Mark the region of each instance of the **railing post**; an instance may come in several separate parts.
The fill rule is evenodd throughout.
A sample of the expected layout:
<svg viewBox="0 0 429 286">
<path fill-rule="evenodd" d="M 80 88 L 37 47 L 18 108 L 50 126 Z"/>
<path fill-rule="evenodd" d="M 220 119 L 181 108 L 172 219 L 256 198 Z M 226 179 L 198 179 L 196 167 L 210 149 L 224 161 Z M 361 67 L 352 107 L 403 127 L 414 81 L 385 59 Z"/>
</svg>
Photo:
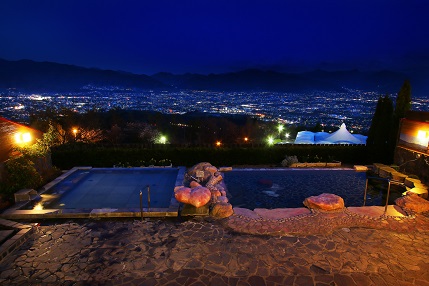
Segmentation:
<svg viewBox="0 0 429 286">
<path fill-rule="evenodd" d="M 143 222 L 143 212 L 142 197 L 142 190 L 140 190 L 140 209 L 141 219 Z"/>
<path fill-rule="evenodd" d="M 387 212 L 389 197 L 390 193 L 391 182 L 390 184 L 390 178 L 388 181 L 388 187 L 386 201 L 384 214 L 385 213 Z"/>
<path fill-rule="evenodd" d="M 363 206 L 367 205 L 366 204 L 367 189 L 368 187 L 368 178 L 366 178 L 366 182 L 364 194 L 364 201 Z"/>
<path fill-rule="evenodd" d="M 150 212 L 150 185 L 147 185 L 148 195 L 148 212 Z"/>
</svg>

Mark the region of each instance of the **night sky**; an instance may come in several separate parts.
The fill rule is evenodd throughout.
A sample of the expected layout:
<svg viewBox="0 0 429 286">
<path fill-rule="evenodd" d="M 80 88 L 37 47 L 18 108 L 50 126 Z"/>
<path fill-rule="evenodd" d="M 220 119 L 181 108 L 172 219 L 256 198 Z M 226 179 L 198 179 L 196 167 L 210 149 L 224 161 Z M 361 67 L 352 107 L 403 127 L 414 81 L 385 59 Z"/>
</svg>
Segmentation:
<svg viewBox="0 0 429 286">
<path fill-rule="evenodd" d="M 10 60 L 29 59 L 39 61 L 47 61 L 148 74 L 164 71 L 175 73 L 193 72 L 198 73 L 218 73 L 253 68 L 269 69 L 281 71 L 302 71 L 314 68 L 319 68 L 328 70 L 357 68 L 363 70 L 393 69 L 398 70 L 423 66 L 429 67 L 429 0 L 263 0 L 259 1 L 209 0 L 184 1 L 178 0 L 134 0 L 49 0 L 11 0 L 0 2 L 0 58 Z"/>
</svg>

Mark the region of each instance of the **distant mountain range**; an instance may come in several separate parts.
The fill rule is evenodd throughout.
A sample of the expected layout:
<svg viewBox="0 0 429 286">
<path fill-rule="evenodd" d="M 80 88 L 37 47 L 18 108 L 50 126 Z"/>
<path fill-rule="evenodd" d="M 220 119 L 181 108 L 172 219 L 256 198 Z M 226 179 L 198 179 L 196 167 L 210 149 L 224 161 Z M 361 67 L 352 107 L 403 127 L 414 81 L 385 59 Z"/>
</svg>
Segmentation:
<svg viewBox="0 0 429 286">
<path fill-rule="evenodd" d="M 200 74 L 184 74 L 178 75 L 164 72 L 155 74 L 151 76 L 134 74 L 125 72 L 82 67 L 48 62 L 37 62 L 29 60 L 10 61 L 0 59 L 0 88 L 14 88 L 31 91 L 67 91 L 78 90 L 87 85 L 100 86 L 117 86 L 125 88 L 154 89 L 185 89 L 231 91 L 273 91 L 298 92 L 315 90 L 326 91 L 340 91 L 347 88 L 376 91 L 381 94 L 390 93 L 397 93 L 405 79 L 410 79 L 414 94 L 428 95 L 429 91 L 429 69 L 425 69 L 408 72 L 380 71 L 374 72 L 365 72 L 357 70 L 337 71 L 327 71 L 319 70 L 303 73 L 286 73 L 253 69 L 236 72 L 204 75 Z"/>
</svg>

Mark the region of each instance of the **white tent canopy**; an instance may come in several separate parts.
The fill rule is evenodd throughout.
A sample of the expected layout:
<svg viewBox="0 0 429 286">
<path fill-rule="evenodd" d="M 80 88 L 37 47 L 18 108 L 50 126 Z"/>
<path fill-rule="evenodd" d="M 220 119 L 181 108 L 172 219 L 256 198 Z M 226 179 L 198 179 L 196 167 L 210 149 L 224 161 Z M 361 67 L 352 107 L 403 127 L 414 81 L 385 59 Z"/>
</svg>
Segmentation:
<svg viewBox="0 0 429 286">
<path fill-rule="evenodd" d="M 345 124 L 343 123 L 340 128 L 340 129 L 335 132 L 331 134 L 324 132 L 319 132 L 315 133 L 308 131 L 304 131 L 298 132 L 297 136 L 295 140 L 295 144 L 366 144 L 367 136 L 359 134 L 355 135 L 351 134 L 347 129 Z"/>
</svg>

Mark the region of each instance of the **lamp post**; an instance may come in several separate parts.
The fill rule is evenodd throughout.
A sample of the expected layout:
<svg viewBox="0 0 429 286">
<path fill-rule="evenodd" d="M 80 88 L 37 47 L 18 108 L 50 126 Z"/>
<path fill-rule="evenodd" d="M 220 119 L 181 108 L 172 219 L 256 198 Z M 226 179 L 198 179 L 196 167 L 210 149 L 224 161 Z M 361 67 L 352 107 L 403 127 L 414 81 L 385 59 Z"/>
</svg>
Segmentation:
<svg viewBox="0 0 429 286">
<path fill-rule="evenodd" d="M 281 141 L 281 134 L 284 128 L 284 126 L 280 124 L 279 124 L 277 128 L 279 133 L 279 138 Z"/>
<path fill-rule="evenodd" d="M 74 136 L 76 142 L 77 136 L 77 132 L 78 132 L 77 128 L 73 128 L 72 131 L 74 135 Z"/>
</svg>

